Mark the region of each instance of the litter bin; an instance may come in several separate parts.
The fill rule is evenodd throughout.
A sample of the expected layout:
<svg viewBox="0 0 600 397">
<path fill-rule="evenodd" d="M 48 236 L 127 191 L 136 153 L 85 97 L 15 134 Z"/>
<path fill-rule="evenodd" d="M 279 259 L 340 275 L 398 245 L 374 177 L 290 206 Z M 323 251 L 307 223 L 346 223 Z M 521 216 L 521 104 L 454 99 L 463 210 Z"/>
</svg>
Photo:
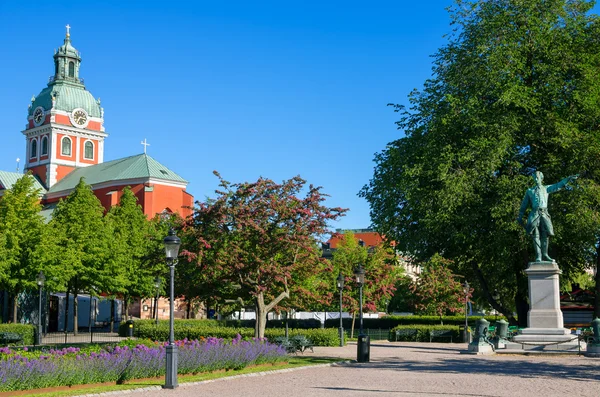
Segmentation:
<svg viewBox="0 0 600 397">
<path fill-rule="evenodd" d="M 357 362 L 370 362 L 370 336 L 366 335 L 359 335 L 357 345 Z"/>
<path fill-rule="evenodd" d="M 126 323 L 127 327 L 126 334 L 127 337 L 133 337 L 134 335 L 134 323 L 132 320 L 128 320 Z"/>
</svg>

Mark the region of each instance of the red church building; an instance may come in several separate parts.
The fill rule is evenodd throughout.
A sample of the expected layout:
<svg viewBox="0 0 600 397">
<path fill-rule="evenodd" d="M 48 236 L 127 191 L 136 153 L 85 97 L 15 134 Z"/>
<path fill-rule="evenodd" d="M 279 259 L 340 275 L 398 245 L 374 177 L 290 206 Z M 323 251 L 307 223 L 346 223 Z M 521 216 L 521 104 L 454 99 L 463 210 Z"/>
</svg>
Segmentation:
<svg viewBox="0 0 600 397">
<path fill-rule="evenodd" d="M 64 43 L 54 53 L 54 74 L 47 85 L 37 96 L 33 97 L 29 106 L 26 128 L 22 132 L 26 139 L 25 171 L 30 171 L 36 179 L 36 185 L 42 192 L 42 203 L 49 213 L 59 200 L 69 195 L 81 178 L 89 185 L 106 209 L 118 203 L 123 189 L 129 185 L 147 217 L 152 217 L 158 213 L 178 213 L 184 217 L 190 214 L 193 203 L 193 196 L 186 192 L 187 181 L 145 153 L 111 161 L 104 162 L 104 141 L 108 136 L 104 127 L 104 111 L 99 100 L 89 93 L 80 74 L 81 55 L 71 44 L 68 24 Z M 0 171 L 0 197 L 23 174 Z"/>
</svg>

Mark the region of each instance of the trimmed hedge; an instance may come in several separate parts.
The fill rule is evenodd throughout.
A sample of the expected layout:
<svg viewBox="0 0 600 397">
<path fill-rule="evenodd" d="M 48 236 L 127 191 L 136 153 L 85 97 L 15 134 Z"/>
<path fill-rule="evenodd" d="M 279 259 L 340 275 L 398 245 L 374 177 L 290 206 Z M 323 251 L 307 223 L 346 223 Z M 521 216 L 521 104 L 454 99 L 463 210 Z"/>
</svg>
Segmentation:
<svg viewBox="0 0 600 397">
<path fill-rule="evenodd" d="M 288 319 L 288 328 L 297 328 L 306 329 L 321 328 L 321 321 L 317 319 L 312 318 L 310 319 Z M 226 327 L 249 328 L 255 328 L 255 320 L 221 320 L 220 323 Z M 285 320 L 268 320 L 267 323 L 266 328 L 285 328 Z"/>
<path fill-rule="evenodd" d="M 5 332 L 13 333 L 21 335 L 23 338 L 23 345 L 33 345 L 35 338 L 36 326 L 29 324 L 14 324 L 0 324 L 0 333 Z"/>
<path fill-rule="evenodd" d="M 410 315 L 406 316 L 387 316 L 375 319 L 367 318 L 363 318 L 363 328 L 375 329 L 384 328 L 390 329 L 400 325 L 442 325 L 441 322 L 445 325 L 464 325 L 465 321 L 465 316 L 443 316 L 442 319 L 438 316 L 425 316 Z M 335 328 L 339 327 L 339 318 L 337 319 L 327 319 L 325 325 L 328 328 Z M 483 316 L 468 316 L 468 322 L 471 327 L 474 327 L 477 320 Z M 497 320 L 505 319 L 504 317 L 488 316 L 483 317 L 492 324 Z M 351 328 L 352 318 L 343 318 L 343 324 L 344 328 Z M 358 323 L 358 317 L 355 322 L 355 328 Z"/>
<path fill-rule="evenodd" d="M 448 325 L 401 325 L 396 327 L 395 327 L 390 331 L 388 341 L 396 341 L 396 330 L 409 329 L 414 329 L 418 331 L 416 336 L 399 336 L 398 341 L 409 341 L 414 342 L 416 337 L 416 341 L 421 342 L 430 342 L 429 331 L 434 330 L 453 331 L 452 341 L 461 341 L 462 337 L 458 326 Z M 448 338 L 440 341 L 449 342 Z"/>
<path fill-rule="evenodd" d="M 254 328 L 232 328 L 220 326 L 211 326 L 202 320 L 176 320 L 174 324 L 174 336 L 176 340 L 180 340 L 185 339 L 192 340 L 210 337 L 229 339 L 235 338 L 238 333 L 245 339 L 251 339 L 254 335 Z M 169 332 L 169 326 L 168 321 L 160 322 L 157 327 L 154 321 L 144 320 L 134 321 L 134 336 L 141 338 L 147 338 L 153 340 L 164 341 L 168 340 Z M 315 346 L 335 346 L 339 345 L 339 337 L 337 329 L 289 329 L 289 336 L 303 335 L 310 339 Z M 265 329 L 265 337 L 270 340 L 285 335 L 285 330 L 277 328 Z"/>
</svg>

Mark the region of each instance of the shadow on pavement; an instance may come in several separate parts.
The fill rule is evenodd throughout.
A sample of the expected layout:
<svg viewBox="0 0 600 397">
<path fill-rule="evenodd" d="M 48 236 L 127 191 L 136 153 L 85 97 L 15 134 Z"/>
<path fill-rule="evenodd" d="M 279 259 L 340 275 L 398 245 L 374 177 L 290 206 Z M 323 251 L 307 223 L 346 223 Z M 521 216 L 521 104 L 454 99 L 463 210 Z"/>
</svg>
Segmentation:
<svg viewBox="0 0 600 397">
<path fill-rule="evenodd" d="M 434 373 L 450 373 L 471 375 L 478 374 L 527 378 L 541 377 L 554 378 L 567 378 L 571 380 L 588 381 L 598 382 L 598 366 L 566 364 L 562 363 L 534 362 L 522 360 L 501 361 L 497 360 L 473 360 L 471 355 L 464 359 L 444 359 L 434 362 L 411 361 L 387 358 L 383 361 L 373 360 L 369 363 L 360 364 L 366 368 L 387 370 L 429 372 Z M 349 365 L 356 366 L 356 364 L 344 364 Z"/>
<path fill-rule="evenodd" d="M 458 393 L 438 392 L 434 392 L 428 391 L 420 392 L 412 390 L 408 391 L 391 390 L 369 389 L 354 388 L 338 387 L 313 387 L 313 389 L 320 389 L 337 391 L 360 392 L 370 392 L 389 393 L 393 393 L 396 395 L 400 395 L 405 394 L 412 395 L 419 394 L 434 395 L 453 396 L 451 395 L 460 396 L 489 397 L 493 397 L 496 395 L 490 395 L 478 393 L 477 394 L 463 393 L 465 392 Z"/>
</svg>

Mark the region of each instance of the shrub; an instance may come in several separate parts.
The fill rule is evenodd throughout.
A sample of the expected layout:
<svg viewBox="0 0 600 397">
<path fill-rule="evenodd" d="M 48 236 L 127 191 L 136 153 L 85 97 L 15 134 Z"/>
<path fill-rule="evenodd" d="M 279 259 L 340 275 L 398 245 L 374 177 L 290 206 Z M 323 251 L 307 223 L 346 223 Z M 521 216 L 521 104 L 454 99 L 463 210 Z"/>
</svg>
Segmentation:
<svg viewBox="0 0 600 397">
<path fill-rule="evenodd" d="M 396 330 L 409 329 L 413 329 L 417 330 L 416 341 L 423 342 L 430 342 L 429 331 L 434 330 L 453 331 L 452 341 L 460 341 L 461 339 L 460 331 L 458 326 L 448 325 L 400 325 L 391 329 L 388 340 L 391 341 L 396 341 Z M 415 341 L 415 336 L 400 335 L 398 338 L 398 341 Z"/>
<path fill-rule="evenodd" d="M 23 345 L 33 345 L 35 338 L 35 332 L 36 326 L 29 324 L 0 324 L 0 333 L 6 332 L 11 333 L 20 334 L 23 338 Z"/>
<path fill-rule="evenodd" d="M 238 334 L 245 339 L 251 339 L 254 335 L 254 329 L 250 328 L 231 328 L 220 326 L 210 326 L 204 323 L 198 323 L 198 327 L 192 322 L 183 322 L 175 321 L 174 326 L 174 333 L 175 339 L 180 340 L 186 339 L 191 340 L 213 337 L 227 339 L 234 339 Z M 339 346 L 339 337 L 337 329 L 318 329 L 289 329 L 289 336 L 299 335 L 303 335 L 310 339 L 315 346 Z M 157 341 L 167 341 L 169 334 L 169 327 L 168 322 L 160 323 L 157 327 L 154 322 L 141 320 L 134 323 L 134 335 L 139 338 L 145 338 Z M 285 334 L 285 330 L 281 328 L 267 328 L 265 331 L 265 337 L 270 340 Z"/>
</svg>

